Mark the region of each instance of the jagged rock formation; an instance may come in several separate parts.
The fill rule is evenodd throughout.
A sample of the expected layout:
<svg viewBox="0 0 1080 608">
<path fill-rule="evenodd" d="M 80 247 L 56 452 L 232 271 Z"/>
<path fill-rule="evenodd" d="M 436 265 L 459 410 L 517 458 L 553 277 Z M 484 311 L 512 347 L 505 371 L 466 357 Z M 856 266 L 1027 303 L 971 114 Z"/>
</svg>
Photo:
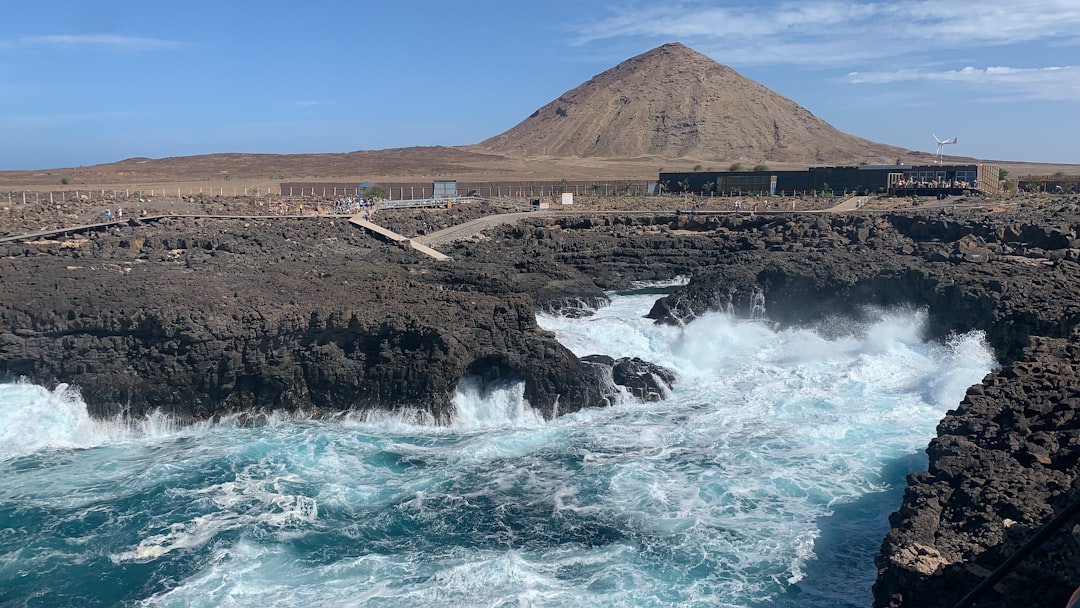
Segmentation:
<svg viewBox="0 0 1080 608">
<path fill-rule="evenodd" d="M 892 163 L 907 151 L 842 133 L 792 101 L 679 43 L 670 43 L 627 60 L 558 97 L 509 130 L 482 142 L 479 147 L 514 156 L 534 156 L 623 158 L 640 157 L 711 159 L 717 161 L 769 161 L 814 164 Z"/>
<path fill-rule="evenodd" d="M 607 372 L 582 362 L 535 324 L 536 301 L 509 277 L 502 281 L 457 267 L 440 282 L 422 278 L 434 269 L 411 253 L 373 241 L 345 222 L 313 218 L 304 221 L 174 220 L 126 225 L 68 240 L 5 246 L 0 295 L 0 371 L 10 376 L 24 376 L 45 384 L 63 382 L 78 385 L 93 415 L 141 415 L 157 407 L 182 419 L 208 418 L 236 412 L 305 411 L 316 413 L 409 407 L 427 412 L 434 420 L 447 421 L 452 414 L 450 400 L 460 379 L 473 376 L 485 383 L 523 380 L 528 401 L 547 416 L 612 402 L 616 397 Z M 567 292 L 534 276 L 526 285 L 559 298 Z M 662 393 L 667 387 L 657 382 L 646 393 Z"/>
<path fill-rule="evenodd" d="M 985 576 L 1016 553 L 1041 526 L 1080 497 L 1077 471 L 1080 449 L 1080 334 L 1062 338 L 1035 337 L 1017 361 L 989 374 L 980 385 L 972 386 L 962 403 L 944 419 L 928 449 L 930 460 L 928 471 L 911 476 L 903 504 L 890 520 L 893 525 L 876 560 L 881 574 L 874 591 L 877 606 L 951 606 L 982 581 Z M 975 605 L 1020 608 L 1030 606 L 1063 606 L 1077 583 L 1077 565 L 1080 561 L 1080 532 L 1075 521 L 1069 522 Z"/>
</svg>

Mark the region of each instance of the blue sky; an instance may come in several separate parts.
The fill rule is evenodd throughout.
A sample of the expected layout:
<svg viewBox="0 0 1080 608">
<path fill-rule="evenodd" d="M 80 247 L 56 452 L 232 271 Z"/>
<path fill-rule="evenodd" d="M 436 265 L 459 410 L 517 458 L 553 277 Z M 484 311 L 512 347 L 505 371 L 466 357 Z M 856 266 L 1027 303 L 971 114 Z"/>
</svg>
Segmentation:
<svg viewBox="0 0 1080 608">
<path fill-rule="evenodd" d="M 75 167 L 138 157 L 163 157 L 225 152 L 278 153 L 342 152 L 412 146 L 472 144 L 507 130 L 557 96 L 626 59 L 667 42 L 680 42 L 788 97 L 841 130 L 882 143 L 931 152 L 937 149 L 931 134 L 960 140 L 947 153 L 996 160 L 1080 163 L 1080 4 L 1077 0 L 859 1 L 813 0 L 656 3 L 551 0 L 541 3 L 488 2 L 222 1 L 43 0 L 11 3 L 0 20 L 0 170 Z"/>
</svg>

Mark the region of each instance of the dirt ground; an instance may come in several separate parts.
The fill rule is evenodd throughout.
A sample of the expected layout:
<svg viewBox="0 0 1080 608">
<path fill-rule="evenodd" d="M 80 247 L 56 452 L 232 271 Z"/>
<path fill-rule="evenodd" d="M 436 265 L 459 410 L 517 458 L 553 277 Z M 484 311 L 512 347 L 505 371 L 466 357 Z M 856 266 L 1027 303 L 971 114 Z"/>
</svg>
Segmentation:
<svg viewBox="0 0 1080 608">
<path fill-rule="evenodd" d="M 251 192 L 267 193 L 286 181 L 394 182 L 451 179 L 474 181 L 586 179 L 593 180 L 656 180 L 660 171 L 693 171 L 695 167 L 709 167 L 717 163 L 691 159 L 637 158 L 569 158 L 535 157 L 520 159 L 484 152 L 474 147 L 421 147 L 334 154 L 276 155 L 260 154 L 224 154 L 158 159 L 130 159 L 108 164 L 74 168 L 58 168 L 33 171 L 0 171 L 0 201 L 4 201 L 6 193 L 41 192 L 84 194 L 116 191 L 130 193 L 137 191 L 160 197 L 163 193 L 241 195 Z M 948 162 L 987 162 L 1008 170 L 1010 176 L 1029 175 L 1048 175 L 1061 171 L 1069 175 L 1080 175 L 1080 165 L 985 161 L 956 157 Z M 805 169 L 809 164 L 770 163 L 773 170 Z"/>
<path fill-rule="evenodd" d="M 228 216 L 332 216 L 334 197 L 259 195 L 211 195 L 207 193 L 177 196 L 173 194 L 157 195 L 104 191 L 76 195 L 71 190 L 63 200 L 56 194 L 29 193 L 24 204 L 22 193 L 13 194 L 10 199 L 0 190 L 0 237 L 21 235 L 105 222 L 107 211 L 114 220 L 163 215 Z M 843 203 L 845 199 L 837 197 L 756 197 L 686 196 L 678 194 L 658 196 L 646 195 L 622 196 L 577 196 L 572 205 L 563 205 L 550 196 L 544 201 L 554 212 L 577 213 L 593 211 L 663 212 L 674 211 L 697 213 L 734 212 L 735 201 L 740 200 L 740 212 L 747 213 L 823 211 Z M 1018 195 L 991 199 L 962 199 L 942 203 L 930 198 L 918 199 L 870 196 L 861 198 L 858 208 L 864 210 L 904 209 L 938 207 L 979 207 L 989 212 L 1014 208 L 1018 205 L 1037 205 L 1054 198 L 1048 195 Z M 531 199 L 501 199 L 506 205 L 502 208 L 485 203 L 460 203 L 464 206 L 481 205 L 490 213 L 521 210 L 513 205 L 527 205 Z M 421 210 L 378 210 L 375 221 L 382 217 L 389 221 L 399 213 L 425 213 Z M 440 213 L 439 209 L 428 209 L 427 213 Z"/>
<path fill-rule="evenodd" d="M 114 217 L 170 214 L 185 215 L 312 215 L 329 213 L 334 198 L 288 197 L 272 194 L 283 181 L 330 181 L 353 182 L 422 181 L 436 179 L 485 180 L 578 179 L 656 179 L 658 171 L 693 170 L 695 161 L 652 158 L 617 159 L 545 158 L 514 159 L 474 147 L 423 147 L 338 154 L 279 155 L 225 154 L 159 159 L 129 159 L 115 163 L 70 169 L 0 172 L 0 237 L 102 222 L 108 210 Z M 722 197 L 701 198 L 667 195 L 663 196 L 579 196 L 570 212 L 595 209 L 653 211 L 673 210 L 730 211 L 735 200 Z M 763 200 L 747 197 L 742 205 L 745 211 L 792 211 L 820 210 L 843 202 L 838 199 L 824 198 Z M 1009 170 L 1010 175 L 1065 173 L 1080 174 L 1080 166 L 1015 163 L 994 163 Z M 863 205 L 868 209 L 920 206 L 933 202 L 871 198 Z M 806 168 L 775 164 L 774 169 Z M 550 201 L 553 208 L 561 208 L 557 201 Z"/>
</svg>

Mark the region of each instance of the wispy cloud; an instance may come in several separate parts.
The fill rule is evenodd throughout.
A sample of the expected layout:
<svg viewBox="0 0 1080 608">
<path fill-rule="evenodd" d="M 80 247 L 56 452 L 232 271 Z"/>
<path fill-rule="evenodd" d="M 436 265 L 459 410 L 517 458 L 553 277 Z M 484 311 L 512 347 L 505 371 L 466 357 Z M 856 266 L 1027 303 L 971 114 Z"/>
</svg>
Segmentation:
<svg viewBox="0 0 1080 608">
<path fill-rule="evenodd" d="M 326 106 L 334 105 L 336 103 L 333 101 L 305 100 L 300 100 L 296 101 L 288 102 L 287 105 L 299 107 L 303 107 L 307 108 L 309 107 Z"/>
<path fill-rule="evenodd" d="M 178 42 L 169 40 L 145 37 L 110 34 L 80 34 L 78 35 L 43 35 L 23 37 L 12 41 L 14 45 L 25 47 L 42 47 L 92 49 L 131 52 L 173 49 L 182 46 Z"/>
<path fill-rule="evenodd" d="M 681 40 L 716 58 L 733 63 L 780 63 L 814 65 L 849 65 L 929 53 L 939 49 L 967 49 L 1037 42 L 1059 44 L 1076 43 L 1080 29 L 1080 4 L 1074 0 L 1030 0 L 1021 4 L 1010 0 L 983 0 L 976 5 L 966 0 L 922 0 L 900 3 L 890 0 L 820 0 L 765 2 L 739 0 L 718 6 L 716 2 L 682 2 L 662 7 L 643 4 L 613 8 L 610 15 L 588 23 L 571 25 L 572 39 L 580 44 L 612 39 L 649 38 L 661 41 Z"/>
<path fill-rule="evenodd" d="M 997 100 L 1080 100 L 1080 66 L 1067 66 L 1032 68 L 1019 68 L 998 66 L 981 68 L 969 67 L 958 70 L 935 71 L 901 70 L 889 72 L 851 72 L 846 77 L 846 81 L 855 84 L 888 84 L 902 82 L 957 83 L 975 87 L 981 91 L 984 99 Z"/>
</svg>

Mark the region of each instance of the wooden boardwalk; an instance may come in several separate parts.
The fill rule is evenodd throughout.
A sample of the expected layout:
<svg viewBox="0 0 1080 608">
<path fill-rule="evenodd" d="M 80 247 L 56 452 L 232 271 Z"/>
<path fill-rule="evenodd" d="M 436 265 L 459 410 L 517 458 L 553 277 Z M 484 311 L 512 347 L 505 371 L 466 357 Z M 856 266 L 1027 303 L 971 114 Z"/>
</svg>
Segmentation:
<svg viewBox="0 0 1080 608">
<path fill-rule="evenodd" d="M 406 245 L 417 251 L 425 254 L 437 260 L 449 260 L 449 256 L 435 250 L 421 243 L 414 239 L 410 239 L 404 236 L 364 219 L 359 214 L 348 219 L 351 223 L 392 241 Z"/>
<path fill-rule="evenodd" d="M 0 237 L 0 243 L 23 241 L 31 241 L 43 238 L 64 236 L 107 229 L 114 226 L 136 226 L 140 224 L 163 220 L 183 218 L 207 219 L 245 220 L 286 219 L 303 219 L 316 216 L 306 216 L 294 215 L 288 216 L 266 215 L 225 215 L 203 214 L 160 214 L 149 216 L 138 216 L 128 217 L 90 224 L 77 225 L 22 234 Z"/>
</svg>

